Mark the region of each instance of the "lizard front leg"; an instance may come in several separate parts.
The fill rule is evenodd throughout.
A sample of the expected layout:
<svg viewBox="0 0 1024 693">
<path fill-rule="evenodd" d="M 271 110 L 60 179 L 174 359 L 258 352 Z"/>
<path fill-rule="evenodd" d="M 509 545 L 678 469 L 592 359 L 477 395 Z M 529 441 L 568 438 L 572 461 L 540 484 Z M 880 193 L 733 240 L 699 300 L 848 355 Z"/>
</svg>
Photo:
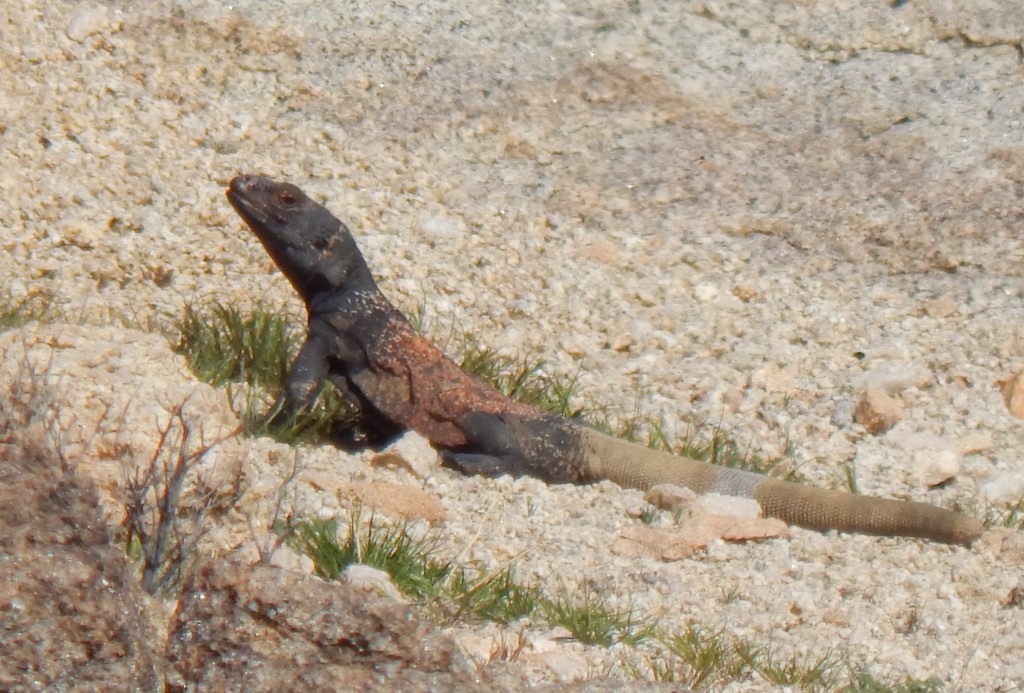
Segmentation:
<svg viewBox="0 0 1024 693">
<path fill-rule="evenodd" d="M 312 329 L 292 363 L 284 391 L 272 409 L 271 422 L 280 422 L 309 409 L 327 379 L 336 387 L 343 398 L 358 404 L 360 400 L 349 385 L 347 374 L 352 363 L 364 361 L 363 352 L 351 338 L 326 331 Z"/>
</svg>

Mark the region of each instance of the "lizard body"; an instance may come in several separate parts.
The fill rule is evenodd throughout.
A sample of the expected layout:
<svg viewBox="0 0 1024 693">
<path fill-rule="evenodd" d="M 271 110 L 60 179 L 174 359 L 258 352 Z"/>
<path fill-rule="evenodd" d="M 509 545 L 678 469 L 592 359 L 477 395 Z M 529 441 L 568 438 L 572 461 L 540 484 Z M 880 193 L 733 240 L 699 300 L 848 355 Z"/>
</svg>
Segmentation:
<svg viewBox="0 0 1024 693">
<path fill-rule="evenodd" d="M 292 367 L 285 396 L 290 407 L 307 407 L 325 378 L 360 404 L 366 416 L 383 424 L 416 430 L 438 448 L 445 464 L 465 473 L 531 475 L 551 483 L 584 483 L 604 479 L 644 491 L 657 483 L 675 483 L 700 493 L 715 492 L 754 498 L 768 515 L 811 529 L 922 537 L 948 543 L 970 544 L 983 531 L 979 520 L 922 503 L 868 497 L 771 479 L 751 472 L 721 467 L 656 451 L 606 435 L 579 422 L 545 413 L 507 396 L 467 374 L 415 330 L 379 290 L 347 226 L 293 185 L 257 176 L 238 176 L 232 182 L 226 196 L 306 303 L 309 316 L 309 334 Z"/>
</svg>

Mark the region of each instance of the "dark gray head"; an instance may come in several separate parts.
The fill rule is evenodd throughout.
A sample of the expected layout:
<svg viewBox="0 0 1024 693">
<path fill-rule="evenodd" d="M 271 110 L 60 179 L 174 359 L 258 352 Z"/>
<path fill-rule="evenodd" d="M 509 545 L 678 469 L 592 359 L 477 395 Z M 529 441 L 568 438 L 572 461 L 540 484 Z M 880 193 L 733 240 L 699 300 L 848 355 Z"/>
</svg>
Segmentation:
<svg viewBox="0 0 1024 693">
<path fill-rule="evenodd" d="M 372 276 L 348 228 L 325 208 L 311 199 L 293 184 L 253 175 L 240 175 L 233 179 L 226 193 L 230 203 L 260 240 L 277 265 L 305 300 L 325 291 L 331 292 L 350 288 L 374 288 Z"/>
</svg>

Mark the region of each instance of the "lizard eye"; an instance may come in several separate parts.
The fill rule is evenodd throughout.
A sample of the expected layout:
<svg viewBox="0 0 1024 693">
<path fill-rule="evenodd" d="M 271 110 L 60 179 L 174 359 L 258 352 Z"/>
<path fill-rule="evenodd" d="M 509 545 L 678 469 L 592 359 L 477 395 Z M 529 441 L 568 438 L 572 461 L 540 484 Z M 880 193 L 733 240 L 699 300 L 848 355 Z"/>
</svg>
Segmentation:
<svg viewBox="0 0 1024 693">
<path fill-rule="evenodd" d="M 291 206 L 297 203 L 298 199 L 296 195 L 292 192 L 288 190 L 283 190 L 278 193 L 278 199 L 281 204 L 285 206 Z"/>
</svg>

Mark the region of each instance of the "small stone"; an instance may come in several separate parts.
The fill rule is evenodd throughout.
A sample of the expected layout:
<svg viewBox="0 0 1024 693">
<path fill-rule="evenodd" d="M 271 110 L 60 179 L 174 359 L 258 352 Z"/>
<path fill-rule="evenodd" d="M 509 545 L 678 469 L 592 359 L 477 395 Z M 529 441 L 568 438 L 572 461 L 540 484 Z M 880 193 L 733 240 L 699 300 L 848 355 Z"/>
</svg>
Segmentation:
<svg viewBox="0 0 1024 693">
<path fill-rule="evenodd" d="M 911 362 L 894 362 L 878 366 L 863 373 L 853 381 L 854 387 L 861 390 L 876 389 L 883 390 L 891 395 L 913 387 L 924 387 L 931 384 L 933 377 L 931 371 L 925 366 L 919 363 Z"/>
<path fill-rule="evenodd" d="M 563 647 L 554 650 L 537 654 L 530 658 L 536 661 L 541 661 L 559 681 L 569 682 L 585 678 L 588 671 L 587 662 L 581 657 Z"/>
<path fill-rule="evenodd" d="M 386 571 L 364 564 L 352 564 L 345 569 L 340 577 L 341 581 L 359 589 L 372 591 L 381 596 L 400 602 L 406 601 L 393 582 L 390 576 Z"/>
<path fill-rule="evenodd" d="M 715 301 L 718 297 L 720 293 L 719 289 L 715 285 L 707 283 L 702 283 L 694 286 L 694 295 L 700 302 L 709 303 Z"/>
<path fill-rule="evenodd" d="M 762 508 L 755 499 L 712 493 L 699 496 L 693 508 L 708 514 L 726 517 L 741 518 L 745 519 L 758 518 L 762 516 Z"/>
<path fill-rule="evenodd" d="M 930 317 L 937 319 L 942 319 L 948 317 L 953 314 L 958 310 L 958 306 L 953 300 L 944 297 L 925 302 L 922 306 L 923 312 Z"/>
<path fill-rule="evenodd" d="M 882 389 L 870 388 L 863 393 L 854 411 L 854 420 L 861 425 L 870 433 L 877 435 L 887 431 L 904 418 L 904 412 L 902 404 Z"/>
<path fill-rule="evenodd" d="M 652 487 L 644 496 L 645 501 L 662 510 L 673 511 L 684 511 L 691 507 L 698 497 L 694 491 L 685 487 L 673 484 L 659 484 Z"/>
<path fill-rule="evenodd" d="M 853 422 L 853 417 L 857 402 L 852 399 L 848 398 L 837 401 L 830 418 L 832 423 L 839 428 L 844 428 Z"/>
<path fill-rule="evenodd" d="M 110 26 L 110 18 L 107 7 L 102 6 L 81 7 L 73 14 L 68 24 L 66 31 L 68 38 L 78 43 L 82 43 L 88 37 L 102 32 Z"/>
<path fill-rule="evenodd" d="M 980 490 L 985 497 L 995 504 L 1005 504 L 1017 502 L 1024 497 L 1024 474 L 1012 472 L 998 472 L 993 474 L 980 485 Z"/>
<path fill-rule="evenodd" d="M 374 466 L 391 466 L 406 469 L 421 479 L 429 477 L 441 464 L 437 452 L 424 437 L 413 431 L 409 431 L 383 450 L 370 458 L 370 464 Z"/>
<path fill-rule="evenodd" d="M 429 238 L 452 238 L 460 233 L 460 222 L 447 217 L 435 216 L 431 216 L 426 218 L 421 222 L 420 227 L 421 232 Z"/>
<path fill-rule="evenodd" d="M 919 484 L 929 487 L 941 485 L 958 475 L 961 469 L 961 456 L 953 450 L 918 450 L 913 455 L 914 476 Z"/>
<path fill-rule="evenodd" d="M 774 518 L 746 518 L 720 515 L 697 511 L 685 522 L 673 529 L 663 529 L 640 526 L 627 526 L 612 545 L 613 553 L 629 557 L 651 556 L 664 561 L 680 560 L 718 540 L 733 541 L 744 541 L 787 536 L 790 530 L 784 521 Z"/>
<path fill-rule="evenodd" d="M 992 448 L 994 444 L 991 434 L 987 432 L 983 432 L 979 431 L 965 435 L 955 441 L 953 446 L 955 450 L 964 456 L 984 451 Z"/>
<path fill-rule="evenodd" d="M 690 541 L 674 531 L 647 527 L 632 526 L 624 529 L 620 536 L 612 543 L 611 550 L 614 554 L 634 558 L 646 556 L 651 556 L 663 561 L 671 561 L 680 560 L 694 553 L 702 545 Z"/>
<path fill-rule="evenodd" d="M 1017 418 L 1024 418 L 1024 369 L 1015 374 L 997 382 L 999 387 L 1005 404 L 1011 415 Z"/>
<path fill-rule="evenodd" d="M 604 264 L 613 264 L 620 261 L 622 254 L 621 246 L 603 238 L 597 238 L 583 246 L 579 253 L 581 258 Z"/>
<path fill-rule="evenodd" d="M 768 363 L 755 369 L 751 374 L 750 379 L 752 385 L 773 393 L 789 393 L 795 390 L 795 374 L 793 369 L 789 367 L 781 368 L 773 363 Z"/>
<path fill-rule="evenodd" d="M 287 570 L 295 571 L 307 575 L 311 575 L 314 573 L 315 565 L 312 559 L 308 556 L 296 552 L 285 544 L 281 544 L 274 552 L 270 560 L 271 565 Z"/>
<path fill-rule="evenodd" d="M 885 436 L 885 442 L 899 449 L 910 452 L 921 450 L 954 450 L 954 446 L 945 438 L 926 431 L 892 431 Z"/>
<path fill-rule="evenodd" d="M 732 288 L 732 293 L 736 298 L 745 303 L 758 298 L 759 293 L 756 287 L 745 285 L 734 285 Z"/>
<path fill-rule="evenodd" d="M 978 541 L 978 546 L 987 549 L 1005 565 L 1019 565 L 1024 563 L 1024 532 L 1006 527 L 996 527 L 984 533 Z"/>
<path fill-rule="evenodd" d="M 422 519 L 431 524 L 438 524 L 444 521 L 446 517 L 444 506 L 439 497 L 422 489 L 404 485 L 377 481 L 371 482 L 354 482 L 346 484 L 340 490 L 340 495 L 347 498 L 353 505 L 366 507 L 379 512 L 408 520 Z"/>
</svg>

